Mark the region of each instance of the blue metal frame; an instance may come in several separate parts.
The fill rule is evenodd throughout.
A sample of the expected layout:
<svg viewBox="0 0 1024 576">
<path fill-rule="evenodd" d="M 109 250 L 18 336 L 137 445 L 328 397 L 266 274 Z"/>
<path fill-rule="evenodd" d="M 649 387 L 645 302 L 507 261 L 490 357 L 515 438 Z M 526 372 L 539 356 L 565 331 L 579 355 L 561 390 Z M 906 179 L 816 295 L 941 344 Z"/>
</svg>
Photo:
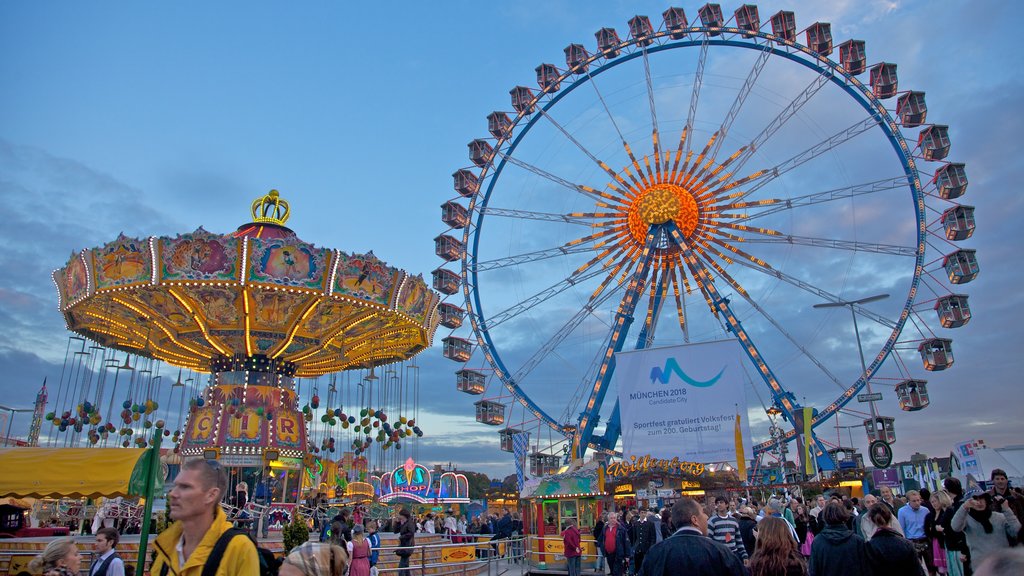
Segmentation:
<svg viewBox="0 0 1024 576">
<path fill-rule="evenodd" d="M 882 365 L 894 346 L 911 311 L 924 267 L 926 226 L 923 188 L 910 150 L 897 125 L 883 105 L 861 81 L 845 72 L 841 66 L 804 46 L 761 31 L 756 32 L 724 27 L 691 27 L 686 32 L 701 39 L 668 41 L 661 45 L 636 48 L 629 40 L 620 44 L 624 54 L 583 75 L 578 76 L 557 93 L 542 91 L 534 104 L 539 106 L 541 98 L 550 97 L 540 108 L 546 112 L 562 98 L 595 76 L 640 56 L 665 50 L 702 45 L 727 46 L 766 51 L 802 65 L 820 74 L 829 74 L 829 79 L 856 100 L 879 123 L 902 163 L 912 194 L 918 227 L 918 243 L 913 280 L 902 312 L 890 336 L 865 373 L 835 401 L 820 411 L 813 421 L 812 428 L 819 426 L 849 402 L 865 386 L 866 380 Z M 535 113 L 506 148 L 482 197 L 476 224 L 473 228 L 467 227 L 464 233 L 464 243 L 472 248 L 465 253 L 462 273 L 467 307 L 477 339 L 488 361 L 513 397 L 551 428 L 568 436 L 573 433 L 572 427 L 559 423 L 528 397 L 513 379 L 500 357 L 487 329 L 478 291 L 474 288 L 477 282 L 477 270 L 469 263 L 476 260 L 485 209 L 507 159 L 542 115 Z M 780 443 L 793 440 L 798 432 L 790 430 L 779 441 L 771 440 L 754 446 L 755 455 L 766 452 Z M 577 432 L 576 438 L 581 440 L 580 455 L 586 446 L 609 449 L 589 441 L 591 437 L 582 438 Z M 740 36 L 743 40 L 705 36 L 709 31 Z M 670 32 L 666 30 L 652 35 L 652 40 L 664 41 Z M 512 130 L 528 114 L 520 113 L 513 122 Z M 570 82 L 571 73 L 565 72 L 558 82 Z M 597 413 L 600 405 L 591 401 L 587 408 Z M 594 54 L 587 63 L 592 63 L 602 58 L 601 54 Z M 479 196 L 474 196 L 469 206 L 472 213 Z M 603 391 L 594 389 L 591 399 L 603 395 Z M 480 179 L 486 178 L 488 164 L 481 172 Z M 500 150 L 503 140 L 498 142 L 496 151 Z M 474 234 L 472 243 L 468 242 L 470 233 Z"/>
</svg>

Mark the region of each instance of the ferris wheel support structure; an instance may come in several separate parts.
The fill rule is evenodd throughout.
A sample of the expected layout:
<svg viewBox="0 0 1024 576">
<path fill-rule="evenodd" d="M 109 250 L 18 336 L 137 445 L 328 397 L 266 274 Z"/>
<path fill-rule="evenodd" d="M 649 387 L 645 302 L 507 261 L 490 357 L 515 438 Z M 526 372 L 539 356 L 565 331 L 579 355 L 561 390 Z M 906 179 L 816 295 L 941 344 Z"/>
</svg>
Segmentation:
<svg viewBox="0 0 1024 576">
<path fill-rule="evenodd" d="M 672 220 L 662 223 L 652 224 L 648 232 L 644 248 L 616 315 L 611 339 L 603 357 L 603 362 L 598 372 L 598 378 L 587 404 L 587 410 L 582 413 L 573 439 L 572 452 L 575 457 L 582 458 L 586 447 L 594 440 L 593 433 L 598 420 L 591 407 L 600 405 L 609 386 L 615 367 L 614 353 L 621 351 L 633 319 L 632 315 L 643 291 L 645 280 L 650 269 L 654 251 L 667 240 L 681 251 L 681 256 L 694 278 L 703 285 L 711 299 L 713 309 L 724 317 L 727 330 L 735 335 L 744 351 L 772 393 L 774 404 L 780 408 L 785 418 L 792 423 L 798 422 L 797 414 L 802 408 L 791 392 L 784 390 L 776 377 L 730 307 L 729 300 L 720 294 L 703 263 L 691 250 L 683 234 Z M 812 450 L 818 470 L 831 470 L 835 468 L 835 463 L 812 431 Z M 651 320 L 650 316 L 639 338 L 637 349 L 646 347 L 647 343 L 645 336 Z M 597 443 L 608 447 L 603 438 Z"/>
</svg>

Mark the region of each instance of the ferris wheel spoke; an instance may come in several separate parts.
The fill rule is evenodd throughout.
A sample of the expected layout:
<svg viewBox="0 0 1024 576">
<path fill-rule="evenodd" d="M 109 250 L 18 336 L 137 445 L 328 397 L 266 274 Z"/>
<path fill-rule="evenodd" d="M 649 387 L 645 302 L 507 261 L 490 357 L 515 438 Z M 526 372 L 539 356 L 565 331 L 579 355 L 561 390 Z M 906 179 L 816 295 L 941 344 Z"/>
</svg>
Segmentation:
<svg viewBox="0 0 1024 576">
<path fill-rule="evenodd" d="M 650 185 L 644 177 L 639 162 L 633 152 L 631 147 L 624 136 L 602 93 L 599 88 L 596 79 L 588 71 L 587 76 L 590 84 L 593 88 L 600 102 L 602 107 L 618 136 L 624 150 L 630 159 L 631 163 L 637 174 L 636 177 L 627 167 L 624 171 L 632 182 L 634 187 L 644 187 Z"/>
<path fill-rule="evenodd" d="M 567 246 L 563 245 L 558 247 L 510 256 L 491 260 L 476 262 L 475 264 L 471 264 L 471 268 L 478 272 L 482 272 L 535 262 L 551 258 L 577 253 L 591 252 L 598 249 L 591 245 L 587 245 Z"/>
<path fill-rule="evenodd" d="M 783 211 L 811 206 L 824 203 L 853 198 L 864 195 L 904 188 L 907 183 L 906 176 L 899 176 L 815 193 L 787 198 L 734 202 L 719 205 L 717 210 L 738 210 L 764 207 L 763 210 L 739 213 L 719 213 L 719 217 L 732 218 L 738 223 L 756 219 Z"/>
<path fill-rule="evenodd" d="M 606 163 L 598 158 L 573 136 L 559 123 L 546 112 L 543 107 L 538 107 L 537 111 L 555 127 L 559 132 L 612 178 L 617 181 L 627 189 L 631 186 L 626 182 L 624 178 L 614 170 Z M 611 184 L 608 185 L 623 196 L 627 196 L 626 192 Z M 610 196 L 608 198 L 615 198 Z"/>
<path fill-rule="evenodd" d="M 703 80 L 703 76 L 708 54 L 708 38 L 705 34 L 701 44 L 694 81 L 692 89 L 689 109 L 688 111 L 687 122 L 681 135 L 678 151 L 689 159 L 690 143 Z M 677 162 L 679 155 L 681 154 L 677 154 Z"/>
<path fill-rule="evenodd" d="M 785 173 L 837 147 L 863 133 L 879 124 L 879 119 L 874 117 L 868 117 L 839 132 L 831 137 L 767 170 L 758 171 L 765 177 L 758 178 L 756 182 L 737 199 L 742 200 Z"/>
<path fill-rule="evenodd" d="M 787 274 L 777 269 L 759 265 L 740 259 L 735 259 L 736 263 L 791 284 L 832 303 L 837 303 L 845 301 L 838 296 L 800 279 Z M 895 329 L 896 322 L 869 310 L 860 305 L 853 305 L 854 310 L 861 316 L 874 321 L 890 329 Z"/>
<path fill-rule="evenodd" d="M 605 225 L 597 220 L 615 218 L 621 215 L 617 212 L 603 212 L 581 213 L 576 212 L 565 214 L 541 212 L 487 206 L 481 209 L 481 213 L 487 216 L 503 217 L 512 218 L 574 224 L 589 227 Z"/>
<path fill-rule="evenodd" d="M 784 327 L 750 296 L 748 292 L 717 263 L 711 258 L 704 256 L 703 260 L 715 269 L 722 278 L 753 308 L 759 313 L 795 347 L 824 373 L 841 391 L 845 391 L 847 387 L 843 385 L 835 375 L 804 346 L 797 341 Z M 728 261 L 726 257 L 717 250 L 713 250 L 718 257 Z"/>
<path fill-rule="evenodd" d="M 755 136 L 747 146 L 745 152 L 741 154 L 735 169 L 738 170 L 776 133 L 824 86 L 831 80 L 832 75 L 830 70 L 828 73 L 822 73 L 809 83 L 807 87 L 790 102 L 759 134 Z"/>
<path fill-rule="evenodd" d="M 500 151 L 496 154 L 506 160 L 511 164 L 531 172 L 561 186 L 589 197 L 594 200 L 601 201 L 622 202 L 621 196 L 616 196 L 605 192 L 599 191 L 591 187 L 579 184 L 575 184 L 520 159 Z M 614 186 L 610 186 L 623 196 L 627 195 L 624 191 L 620 190 Z"/>
<path fill-rule="evenodd" d="M 684 297 L 680 287 L 680 276 L 685 283 L 685 269 L 674 262 L 670 267 L 670 279 L 676 306 L 677 316 L 680 328 L 684 336 L 684 341 L 689 344 L 689 324 L 687 320 Z M 686 290 L 688 293 L 690 289 L 687 282 Z"/>
<path fill-rule="evenodd" d="M 655 170 L 660 178 L 661 168 L 661 156 L 659 127 L 657 117 L 653 85 L 648 54 L 645 46 L 643 49 L 643 66 L 651 118 L 652 131 L 651 135 L 655 161 Z M 649 178 L 654 182 L 655 176 L 651 171 L 649 158 L 645 158 L 647 173 Z"/>
<path fill-rule="evenodd" d="M 743 85 L 740 89 L 730 109 L 718 130 L 720 136 L 710 154 L 711 159 L 716 158 L 732 125 L 739 113 L 747 97 L 752 91 L 757 79 L 767 63 L 771 54 L 770 50 L 762 50 L 751 69 Z"/>
<path fill-rule="evenodd" d="M 801 245 L 846 250 L 851 251 L 910 257 L 916 257 L 916 251 L 915 247 L 875 243 L 871 243 L 823 238 L 785 235 L 757 238 L 747 237 L 744 241 L 749 244 L 782 244 Z"/>
<path fill-rule="evenodd" d="M 564 340 L 589 316 L 593 314 L 602 305 L 618 291 L 608 290 L 601 293 L 592 298 L 584 305 L 565 323 L 514 372 L 510 379 L 515 382 L 521 382 L 529 375 L 536 366 L 561 345 Z"/>
<path fill-rule="evenodd" d="M 578 284 L 606 273 L 606 267 L 594 266 L 607 256 L 606 252 L 575 271 L 568 277 L 553 285 L 540 291 L 520 302 L 496 314 L 486 321 L 481 318 L 482 328 L 493 329 L 506 321 L 534 308 L 553 297 Z"/>
</svg>

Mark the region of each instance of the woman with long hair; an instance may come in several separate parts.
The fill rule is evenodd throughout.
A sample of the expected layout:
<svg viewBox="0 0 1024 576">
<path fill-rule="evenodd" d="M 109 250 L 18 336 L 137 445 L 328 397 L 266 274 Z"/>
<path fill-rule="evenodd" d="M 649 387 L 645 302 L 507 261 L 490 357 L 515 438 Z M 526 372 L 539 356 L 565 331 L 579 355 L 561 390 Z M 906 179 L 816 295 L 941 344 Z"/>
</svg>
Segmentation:
<svg viewBox="0 0 1024 576">
<path fill-rule="evenodd" d="M 809 557 L 814 535 L 811 529 L 811 524 L 813 520 L 806 508 L 803 504 L 798 504 L 795 509 L 794 518 L 796 524 L 795 527 L 799 542 L 799 552 L 804 558 Z"/>
<path fill-rule="evenodd" d="M 785 519 L 774 517 L 765 517 L 757 526 L 757 539 L 754 553 L 749 562 L 749 569 L 752 576 L 806 576 L 808 572 L 807 566 L 804 560 L 798 552 L 798 544 L 793 539 Z"/>
<path fill-rule="evenodd" d="M 73 538 L 61 538 L 49 542 L 44 551 L 29 563 L 29 569 L 36 573 L 40 573 L 46 576 L 77 576 L 80 570 L 81 558 Z"/>
<path fill-rule="evenodd" d="M 953 499 L 947 490 L 940 490 L 931 495 L 930 501 L 934 508 L 935 520 L 931 535 L 934 539 L 935 555 L 935 564 L 940 574 L 946 574 L 950 576 L 963 576 L 963 567 L 960 558 L 960 552 L 953 537 L 951 522 L 954 512 Z"/>
</svg>

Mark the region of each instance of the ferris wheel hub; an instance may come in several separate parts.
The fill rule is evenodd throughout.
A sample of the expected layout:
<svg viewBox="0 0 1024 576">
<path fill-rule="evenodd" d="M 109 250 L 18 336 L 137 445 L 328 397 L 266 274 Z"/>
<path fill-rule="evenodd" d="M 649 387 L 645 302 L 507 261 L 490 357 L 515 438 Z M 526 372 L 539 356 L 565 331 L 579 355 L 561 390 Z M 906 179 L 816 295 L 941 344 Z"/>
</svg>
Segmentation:
<svg viewBox="0 0 1024 576">
<path fill-rule="evenodd" d="M 673 220 L 685 237 L 689 237 L 696 229 L 699 214 L 697 201 L 686 188 L 671 183 L 657 183 L 643 189 L 637 197 L 629 212 L 630 231 L 635 239 L 642 244 L 651 225 L 664 223 Z"/>
</svg>

